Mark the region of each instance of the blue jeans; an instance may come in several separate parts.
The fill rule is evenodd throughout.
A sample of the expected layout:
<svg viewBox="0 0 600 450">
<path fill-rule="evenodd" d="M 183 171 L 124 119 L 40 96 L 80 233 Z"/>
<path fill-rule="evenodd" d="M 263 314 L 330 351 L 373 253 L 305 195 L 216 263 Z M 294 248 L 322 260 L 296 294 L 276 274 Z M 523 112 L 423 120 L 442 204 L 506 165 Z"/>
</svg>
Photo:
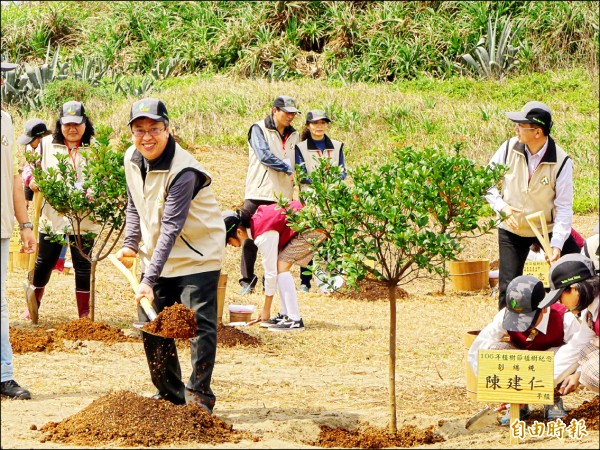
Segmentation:
<svg viewBox="0 0 600 450">
<path fill-rule="evenodd" d="M 10 238 L 1 239 L 0 269 L 1 267 L 1 345 L 0 349 L 1 369 L 1 382 L 9 381 L 13 379 L 13 367 L 12 362 L 13 356 L 12 349 L 9 338 L 9 328 L 8 307 L 7 300 L 5 296 L 5 290 L 7 275 L 8 262 L 10 243 Z"/>
</svg>

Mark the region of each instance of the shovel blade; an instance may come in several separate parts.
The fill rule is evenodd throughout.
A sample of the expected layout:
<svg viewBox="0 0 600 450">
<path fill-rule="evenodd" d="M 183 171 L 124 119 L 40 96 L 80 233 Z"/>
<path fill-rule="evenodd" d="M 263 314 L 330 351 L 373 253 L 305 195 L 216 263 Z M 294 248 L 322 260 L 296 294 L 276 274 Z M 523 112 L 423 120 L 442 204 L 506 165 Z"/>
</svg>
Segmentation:
<svg viewBox="0 0 600 450">
<path fill-rule="evenodd" d="M 497 422 L 497 409 L 487 406 L 484 408 L 468 420 L 465 425 L 465 429 L 473 430 L 487 426 L 493 424 Z"/>
<path fill-rule="evenodd" d="M 33 324 L 38 324 L 38 305 L 37 300 L 35 294 L 35 287 L 31 285 L 28 281 L 24 281 L 25 296 L 27 305 L 31 320 Z"/>
<path fill-rule="evenodd" d="M 143 332 L 154 336 L 162 337 L 164 336 L 154 333 L 150 332 L 144 329 L 144 326 L 151 322 L 143 322 L 139 321 L 133 323 L 134 328 L 138 329 Z"/>
</svg>

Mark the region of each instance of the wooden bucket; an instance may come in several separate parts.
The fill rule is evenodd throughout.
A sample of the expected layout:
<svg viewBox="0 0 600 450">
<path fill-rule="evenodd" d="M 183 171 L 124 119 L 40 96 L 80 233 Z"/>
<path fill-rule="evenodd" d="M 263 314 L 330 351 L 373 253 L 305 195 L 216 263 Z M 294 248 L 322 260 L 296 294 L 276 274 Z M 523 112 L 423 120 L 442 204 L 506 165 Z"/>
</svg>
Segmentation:
<svg viewBox="0 0 600 450">
<path fill-rule="evenodd" d="M 222 320 L 224 305 L 226 291 L 226 287 L 228 275 L 221 273 L 218 284 L 217 296 L 218 308 L 218 314 L 217 316 L 218 320 L 218 324 L 222 324 Z"/>
<path fill-rule="evenodd" d="M 489 271 L 490 261 L 487 259 L 474 259 L 472 260 L 465 260 L 449 261 L 449 271 L 452 282 L 453 289 L 457 291 L 477 291 L 485 289 L 489 287 Z"/>
<path fill-rule="evenodd" d="M 467 331 L 464 337 L 464 346 L 465 344 L 464 353 L 465 365 L 466 387 L 467 398 L 476 402 L 477 398 L 477 378 L 474 373 L 468 361 L 468 354 L 470 347 L 480 331 Z"/>
<path fill-rule="evenodd" d="M 230 317 L 230 322 L 247 322 L 251 320 L 252 313 L 250 312 L 235 312 L 229 311 Z"/>
</svg>

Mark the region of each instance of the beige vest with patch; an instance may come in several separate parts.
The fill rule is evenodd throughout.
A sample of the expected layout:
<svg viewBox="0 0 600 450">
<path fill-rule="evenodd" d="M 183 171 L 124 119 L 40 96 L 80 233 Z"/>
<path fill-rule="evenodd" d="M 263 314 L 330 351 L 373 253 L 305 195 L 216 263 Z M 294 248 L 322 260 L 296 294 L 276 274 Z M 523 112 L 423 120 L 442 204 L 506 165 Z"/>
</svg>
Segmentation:
<svg viewBox="0 0 600 450">
<path fill-rule="evenodd" d="M 517 138 L 512 138 L 509 143 L 505 165 L 510 168 L 503 180 L 501 194 L 504 201 L 515 208 L 522 209 L 522 213 L 514 213 L 519 225 L 516 230 L 508 227 L 504 220 L 499 227 L 518 235 L 528 237 L 536 236 L 524 217 L 528 215 L 540 211 L 544 212 L 549 232 L 552 231 L 556 210 L 554 203 L 556 182 L 559 172 L 568 156 L 561 148 L 556 145 L 556 162 L 541 161 L 530 178 L 525 153 L 522 144 L 518 144 Z"/>
</svg>

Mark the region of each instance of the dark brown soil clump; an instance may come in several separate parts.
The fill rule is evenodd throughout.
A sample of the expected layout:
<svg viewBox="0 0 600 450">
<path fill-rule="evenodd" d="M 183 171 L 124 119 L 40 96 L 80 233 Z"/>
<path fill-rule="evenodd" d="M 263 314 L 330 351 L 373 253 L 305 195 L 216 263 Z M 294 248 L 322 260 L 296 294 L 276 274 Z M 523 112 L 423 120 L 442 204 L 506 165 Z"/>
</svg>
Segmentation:
<svg viewBox="0 0 600 450">
<path fill-rule="evenodd" d="M 197 333 L 197 326 L 194 311 L 180 303 L 175 303 L 174 305 L 163 309 L 154 320 L 146 324 L 142 329 L 151 333 L 167 338 L 187 339 L 195 337 Z"/>
<path fill-rule="evenodd" d="M 17 354 L 31 352 L 43 352 L 63 349 L 63 340 L 87 340 L 100 341 L 110 344 L 121 342 L 128 342 L 139 341 L 139 339 L 125 336 L 120 329 L 101 322 L 94 322 L 87 318 L 82 318 L 63 324 L 59 324 L 55 328 L 47 329 L 36 328 L 32 329 L 26 329 L 10 328 L 9 336 L 12 347 L 13 353 Z"/>
<path fill-rule="evenodd" d="M 113 446 L 166 446 L 179 443 L 192 442 L 215 444 L 240 441 L 244 439 L 257 440 L 247 432 L 234 431 L 232 426 L 217 418 L 210 415 L 197 405 L 176 405 L 167 401 L 146 398 L 127 391 L 119 391 L 101 397 L 79 412 L 59 422 L 50 422 L 41 427 L 40 431 L 46 433 L 40 442 L 58 442 L 80 446 L 103 447 L 110 443 Z"/>
<path fill-rule="evenodd" d="M 386 430 L 370 426 L 363 427 L 359 430 L 348 430 L 341 428 L 333 428 L 326 426 L 322 426 L 317 441 L 310 443 L 312 445 L 327 448 L 370 448 L 375 449 L 395 447 L 406 448 L 418 445 L 430 444 L 446 440 L 433 432 L 433 425 L 425 429 L 420 429 L 412 425 L 406 425 L 398 429 L 395 435 L 390 433 Z"/>
<path fill-rule="evenodd" d="M 261 345 L 261 341 L 259 339 L 233 327 L 220 324 L 217 330 L 217 343 L 225 347 L 231 347 L 239 345 L 244 346 L 257 347 Z"/>
<path fill-rule="evenodd" d="M 569 425 L 572 419 L 581 420 L 579 419 L 584 419 L 587 430 L 598 430 L 599 428 L 600 405 L 599 400 L 599 395 L 590 401 L 585 401 L 578 407 L 572 410 L 562 419 L 565 424 Z"/>
</svg>

